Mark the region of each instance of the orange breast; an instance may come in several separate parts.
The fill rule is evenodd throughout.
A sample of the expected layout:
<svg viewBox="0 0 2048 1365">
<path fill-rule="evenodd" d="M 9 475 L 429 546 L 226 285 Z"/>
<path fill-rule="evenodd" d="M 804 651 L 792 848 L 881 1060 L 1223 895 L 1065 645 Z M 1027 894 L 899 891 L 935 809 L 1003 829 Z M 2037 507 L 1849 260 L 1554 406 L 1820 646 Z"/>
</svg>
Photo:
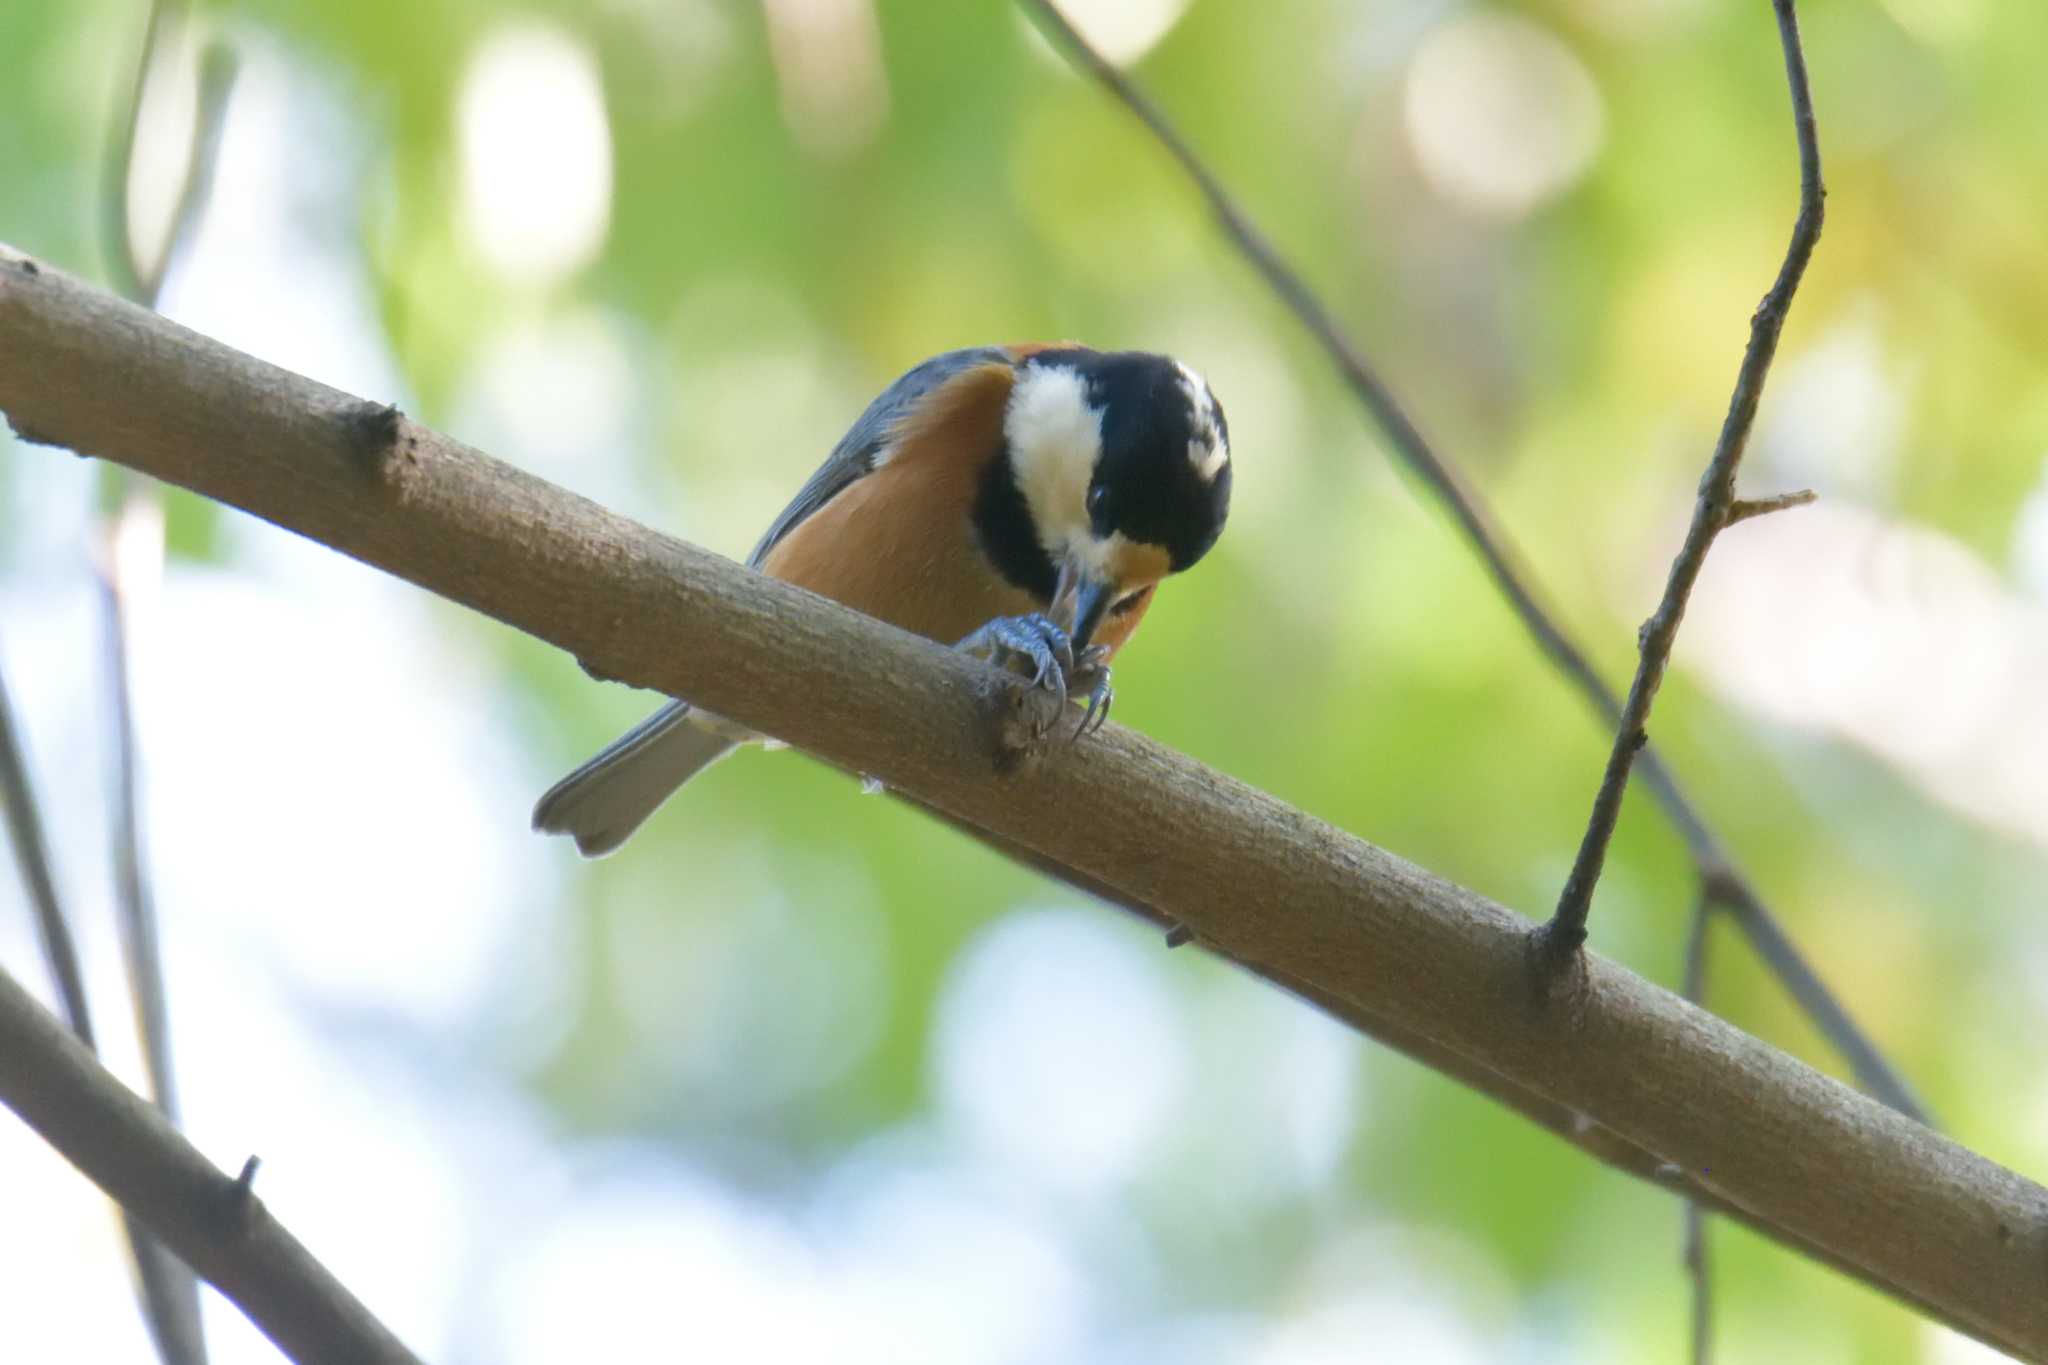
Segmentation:
<svg viewBox="0 0 2048 1365">
<path fill-rule="evenodd" d="M 1003 413 L 1015 375 L 1011 365 L 994 363 L 963 372 L 934 393 L 895 433 L 880 467 L 849 486 L 784 536 L 764 560 L 762 570 L 910 631 L 948 644 L 958 640 L 996 616 L 1023 614 L 1044 605 L 1003 580 L 976 547 L 971 513 L 984 469 L 1000 447 Z"/>
<path fill-rule="evenodd" d="M 960 640 L 991 619 L 1046 609 L 1047 602 L 1005 581 L 978 548 L 971 515 L 984 471 L 1000 449 L 1003 415 L 1016 372 L 1009 364 L 988 364 L 953 377 L 898 429 L 879 468 L 854 482 L 787 533 L 762 560 L 761 570 L 910 631 L 947 644 Z M 1152 599 L 1149 589 L 1131 610 L 1105 617 L 1095 638 L 1115 651 L 1135 629 Z"/>
<path fill-rule="evenodd" d="M 1024 614 L 1044 605 L 1003 581 L 975 546 L 970 516 L 974 470 L 964 470 L 959 478 L 932 478 L 934 471 L 900 467 L 894 461 L 851 485 L 789 533 L 762 564 L 764 571 L 912 632 L 952 644 L 995 616 Z"/>
</svg>

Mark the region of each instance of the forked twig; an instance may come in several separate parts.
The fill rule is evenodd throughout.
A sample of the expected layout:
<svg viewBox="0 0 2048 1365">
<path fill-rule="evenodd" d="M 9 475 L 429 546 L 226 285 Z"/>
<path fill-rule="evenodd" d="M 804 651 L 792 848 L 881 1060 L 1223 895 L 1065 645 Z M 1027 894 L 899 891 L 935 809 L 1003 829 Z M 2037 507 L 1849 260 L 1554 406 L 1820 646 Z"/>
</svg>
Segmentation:
<svg viewBox="0 0 2048 1365">
<path fill-rule="evenodd" d="M 1610 725 L 1619 721 L 1623 705 L 1543 601 L 1530 575 L 1476 492 L 1423 435 L 1376 372 L 1297 273 L 1264 237 L 1221 183 L 1137 85 L 1089 44 L 1050 0 L 1018 0 L 1060 42 L 1073 60 L 1134 115 L 1195 185 L 1226 234 L 1252 268 L 1328 354 L 1357 397 L 1383 429 L 1397 458 L 1437 494 L 1540 649 Z M 1924 1122 L 1928 1115 L 1912 1091 L 1819 978 L 1748 883 L 1653 746 L 1637 756 L 1642 775 L 1685 842 L 1704 881 L 1718 888 L 1717 895 L 1753 946 L 1802 1009 L 1849 1064 L 1862 1085 L 1883 1102 Z"/>
<path fill-rule="evenodd" d="M 1552 919 L 1538 932 L 1552 958 L 1575 955 L 1585 938 L 1591 900 L 1615 826 L 1635 756 L 1647 741 L 1647 722 L 1688 602 L 1715 539 L 1737 509 L 1735 481 L 1788 312 L 1822 229 L 1825 196 L 1808 78 L 1792 0 L 1773 0 L 1790 88 L 1800 167 L 1800 204 L 1790 242 L 1776 279 L 1751 319 L 1751 333 L 1721 432 L 1700 488 L 1690 528 L 1672 565 L 1662 600 L 1639 634 L 1639 661 L 1582 843 Z M 1756 503 L 1745 515 L 1793 504 L 1798 495 Z"/>
</svg>

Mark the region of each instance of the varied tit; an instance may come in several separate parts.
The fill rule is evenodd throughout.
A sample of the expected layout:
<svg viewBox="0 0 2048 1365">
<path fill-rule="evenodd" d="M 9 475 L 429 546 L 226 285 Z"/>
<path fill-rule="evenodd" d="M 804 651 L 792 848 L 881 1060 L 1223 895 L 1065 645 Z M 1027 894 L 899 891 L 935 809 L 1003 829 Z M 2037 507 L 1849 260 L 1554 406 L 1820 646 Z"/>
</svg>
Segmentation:
<svg viewBox="0 0 2048 1365">
<path fill-rule="evenodd" d="M 1205 381 L 1172 358 L 1137 352 L 1107 353 L 1063 343 L 959 350 L 930 358 L 901 377 L 873 402 L 756 545 L 748 564 L 907 630 L 1016 666 L 1065 697 L 1069 684 L 1086 689 L 1089 708 L 1080 725 L 1100 724 L 1110 700 L 1108 661 L 1137 628 L 1160 581 L 1198 561 L 1218 538 L 1226 519 L 1232 478 L 1225 420 Z M 572 835 L 587 857 L 612 852 L 679 786 L 748 737 L 743 729 L 683 702 L 672 702 L 552 788 L 534 809 L 536 829 Z"/>
</svg>

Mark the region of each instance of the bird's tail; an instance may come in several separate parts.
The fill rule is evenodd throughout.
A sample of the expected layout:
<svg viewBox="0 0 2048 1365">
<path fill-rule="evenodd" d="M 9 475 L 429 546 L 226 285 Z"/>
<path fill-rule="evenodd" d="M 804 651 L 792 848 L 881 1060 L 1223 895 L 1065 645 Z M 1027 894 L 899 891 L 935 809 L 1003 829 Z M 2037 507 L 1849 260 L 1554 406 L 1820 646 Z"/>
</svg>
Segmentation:
<svg viewBox="0 0 2048 1365">
<path fill-rule="evenodd" d="M 573 835 L 580 853 L 597 858 L 618 848 L 665 799 L 694 775 L 735 748 L 738 741 L 724 723 L 679 701 L 669 703 L 553 786 L 537 803 L 531 820 L 536 830 Z"/>
</svg>

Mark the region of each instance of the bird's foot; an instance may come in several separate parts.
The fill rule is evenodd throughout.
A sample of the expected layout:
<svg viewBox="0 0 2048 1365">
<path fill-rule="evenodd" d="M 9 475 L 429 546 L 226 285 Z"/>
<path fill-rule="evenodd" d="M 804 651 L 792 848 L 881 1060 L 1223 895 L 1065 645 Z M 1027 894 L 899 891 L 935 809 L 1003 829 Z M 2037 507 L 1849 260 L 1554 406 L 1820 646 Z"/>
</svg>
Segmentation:
<svg viewBox="0 0 2048 1365">
<path fill-rule="evenodd" d="M 1076 741 L 1094 731 L 1099 731 L 1107 721 L 1114 694 L 1111 684 L 1111 669 L 1106 661 L 1110 651 L 1104 645 L 1090 645 L 1079 654 L 1069 675 L 1069 684 L 1077 690 L 1085 687 L 1087 695 L 1086 710 L 1072 738 Z"/>
<path fill-rule="evenodd" d="M 1041 612 L 993 619 L 959 642 L 956 648 L 990 660 L 995 665 L 1027 676 L 1033 686 L 1042 687 L 1054 694 L 1062 710 L 1068 698 L 1068 674 L 1077 664 L 1069 634 Z"/>
</svg>

